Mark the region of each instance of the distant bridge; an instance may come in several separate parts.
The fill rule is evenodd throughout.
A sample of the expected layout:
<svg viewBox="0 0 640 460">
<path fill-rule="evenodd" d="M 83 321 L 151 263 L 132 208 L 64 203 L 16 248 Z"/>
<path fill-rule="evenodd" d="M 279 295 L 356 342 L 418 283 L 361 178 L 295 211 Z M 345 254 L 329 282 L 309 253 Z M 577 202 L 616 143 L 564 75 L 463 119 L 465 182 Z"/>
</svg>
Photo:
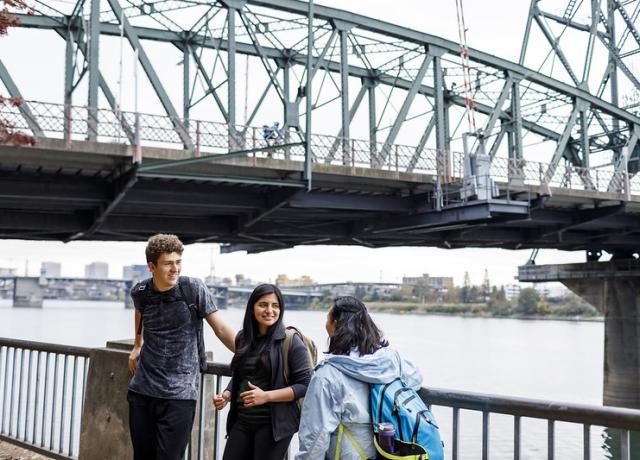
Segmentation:
<svg viewBox="0 0 640 460">
<path fill-rule="evenodd" d="M 10 292 L 13 300 L 13 307 L 42 307 L 44 299 L 58 297 L 67 298 L 73 294 L 74 300 L 100 300 L 110 297 L 104 292 L 104 288 L 117 288 L 110 294 L 124 299 L 124 305 L 129 308 L 133 307 L 129 294 L 130 289 L 135 281 L 120 279 L 77 278 L 71 277 L 54 277 L 0 276 L 0 292 Z M 254 288 L 235 286 L 208 284 L 209 289 L 218 307 L 225 308 L 231 297 L 245 302 Z M 302 308 L 308 305 L 315 299 L 320 299 L 322 295 L 310 289 L 291 289 L 283 288 L 282 292 L 287 305 L 293 308 Z M 77 294 L 78 287 L 76 283 L 84 285 L 81 292 Z"/>
</svg>

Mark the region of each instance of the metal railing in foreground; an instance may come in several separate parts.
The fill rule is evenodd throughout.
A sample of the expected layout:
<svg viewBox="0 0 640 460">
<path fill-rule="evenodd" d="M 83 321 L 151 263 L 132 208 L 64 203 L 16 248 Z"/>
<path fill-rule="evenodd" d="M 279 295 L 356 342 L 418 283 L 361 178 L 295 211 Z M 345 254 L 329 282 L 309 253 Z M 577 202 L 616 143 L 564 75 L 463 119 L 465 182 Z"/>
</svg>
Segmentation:
<svg viewBox="0 0 640 460">
<path fill-rule="evenodd" d="M 0 438 L 12 441 L 55 458 L 76 458 L 78 453 L 80 425 L 89 361 L 89 348 L 69 346 L 10 339 L 0 339 L 0 371 L 1 401 Z"/>
<path fill-rule="evenodd" d="M 591 433 L 592 426 L 619 430 L 619 439 L 609 446 L 615 451 L 619 452 L 618 456 L 608 457 L 631 460 L 631 433 L 640 432 L 640 410 L 590 405 L 570 404 L 523 398 L 505 397 L 475 393 L 422 388 L 419 394 L 423 400 L 433 407 L 438 406 L 451 409 L 451 432 L 442 434 L 444 442 L 450 441 L 451 460 L 460 459 L 464 444 L 460 438 L 462 420 L 461 411 L 466 410 L 481 414 L 481 452 L 474 452 L 472 457 L 484 460 L 490 459 L 490 418 L 498 414 L 511 416 L 513 420 L 513 459 L 531 458 L 522 451 L 523 419 L 528 418 L 546 421 L 547 460 L 567 458 L 556 454 L 557 423 L 564 422 L 580 426 L 582 433 L 582 459 L 590 460 L 594 449 Z"/>
<path fill-rule="evenodd" d="M 10 339 L 0 339 L 0 382 L 1 438 L 58 459 L 74 459 L 78 457 L 80 425 L 89 361 L 89 348 L 58 345 Z M 456 460 L 463 457 L 490 460 L 491 420 L 510 416 L 513 436 L 511 454 L 500 458 L 530 458 L 530 452 L 525 452 L 522 440 L 527 434 L 525 419 L 534 419 L 546 424 L 547 459 L 568 458 L 556 453 L 559 437 L 557 425 L 563 421 L 580 428 L 574 440 L 582 443 L 582 459 L 589 460 L 600 447 L 591 434 L 593 426 L 617 431 L 613 447 L 621 460 L 631 460 L 630 438 L 633 432 L 640 432 L 640 410 L 563 403 L 423 388 L 419 395 L 430 405 L 439 418 L 442 438 L 446 445 L 447 457 Z M 185 453 L 185 460 L 220 459 L 222 452 L 221 442 L 224 431 L 223 414 L 213 413 L 215 430 L 208 432 L 205 428 L 205 409 L 210 402 L 205 395 L 219 392 L 225 388 L 230 372 L 229 365 L 210 362 L 207 371 L 201 376 L 199 409 L 196 415 L 192 443 Z M 481 417 L 480 426 L 471 427 L 479 433 L 481 441 L 478 447 L 467 437 L 460 434 L 470 425 L 475 425 L 473 414 Z M 496 420 L 495 429 L 504 431 L 507 425 L 504 420 Z M 540 452 L 540 438 L 533 451 Z"/>
</svg>

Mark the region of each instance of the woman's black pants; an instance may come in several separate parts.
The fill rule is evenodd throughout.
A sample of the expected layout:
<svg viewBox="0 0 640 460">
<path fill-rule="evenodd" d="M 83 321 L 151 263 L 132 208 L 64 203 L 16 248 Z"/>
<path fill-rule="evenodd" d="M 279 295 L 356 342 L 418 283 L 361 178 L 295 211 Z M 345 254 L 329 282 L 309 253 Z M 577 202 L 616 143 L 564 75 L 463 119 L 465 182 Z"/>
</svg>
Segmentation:
<svg viewBox="0 0 640 460">
<path fill-rule="evenodd" d="M 287 451 L 292 435 L 278 441 L 274 441 L 271 422 L 254 424 L 238 419 L 233 426 L 228 437 L 223 456 L 223 460 L 283 460 Z"/>
</svg>

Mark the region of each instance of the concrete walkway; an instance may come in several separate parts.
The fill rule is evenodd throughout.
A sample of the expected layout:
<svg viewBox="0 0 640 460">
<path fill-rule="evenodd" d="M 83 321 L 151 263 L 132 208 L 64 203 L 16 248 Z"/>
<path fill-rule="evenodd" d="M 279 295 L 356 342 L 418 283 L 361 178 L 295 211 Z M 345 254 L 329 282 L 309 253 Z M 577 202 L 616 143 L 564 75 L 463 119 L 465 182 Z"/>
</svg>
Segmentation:
<svg viewBox="0 0 640 460">
<path fill-rule="evenodd" d="M 0 440 L 0 460 L 50 460 L 51 457 L 44 456 L 21 448 L 9 443 Z"/>
</svg>

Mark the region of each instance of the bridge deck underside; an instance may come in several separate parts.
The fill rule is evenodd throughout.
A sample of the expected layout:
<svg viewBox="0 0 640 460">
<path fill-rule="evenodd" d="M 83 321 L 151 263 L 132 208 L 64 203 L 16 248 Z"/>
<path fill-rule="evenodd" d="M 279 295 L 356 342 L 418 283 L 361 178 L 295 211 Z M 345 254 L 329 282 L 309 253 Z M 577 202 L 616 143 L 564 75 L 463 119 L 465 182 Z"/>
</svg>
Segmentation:
<svg viewBox="0 0 640 460">
<path fill-rule="evenodd" d="M 405 246 L 531 248 L 555 248 L 567 250 L 596 249 L 617 252 L 637 249 L 640 241 L 640 203 L 634 201 L 622 203 L 615 194 L 566 190 L 543 197 L 537 187 L 501 187 L 501 197 L 490 202 L 462 201 L 459 195 L 459 184 L 452 182 L 444 186 L 445 206 L 438 210 L 434 193 L 434 177 L 422 174 L 379 171 L 329 165 L 314 165 L 313 188 L 308 192 L 302 180 L 302 164 L 264 158 L 239 158 L 164 168 L 142 174 L 131 169 L 131 160 L 126 151 L 106 153 L 3 147 L 0 168 L 0 238 L 51 240 L 144 240 L 155 231 L 179 234 L 186 243 L 205 242 L 230 243 L 226 250 L 246 250 L 252 252 L 315 244 L 358 245 L 373 247 Z M 161 160 L 146 158 L 144 166 Z M 171 152 L 164 151 L 159 157 L 170 158 Z"/>
</svg>

